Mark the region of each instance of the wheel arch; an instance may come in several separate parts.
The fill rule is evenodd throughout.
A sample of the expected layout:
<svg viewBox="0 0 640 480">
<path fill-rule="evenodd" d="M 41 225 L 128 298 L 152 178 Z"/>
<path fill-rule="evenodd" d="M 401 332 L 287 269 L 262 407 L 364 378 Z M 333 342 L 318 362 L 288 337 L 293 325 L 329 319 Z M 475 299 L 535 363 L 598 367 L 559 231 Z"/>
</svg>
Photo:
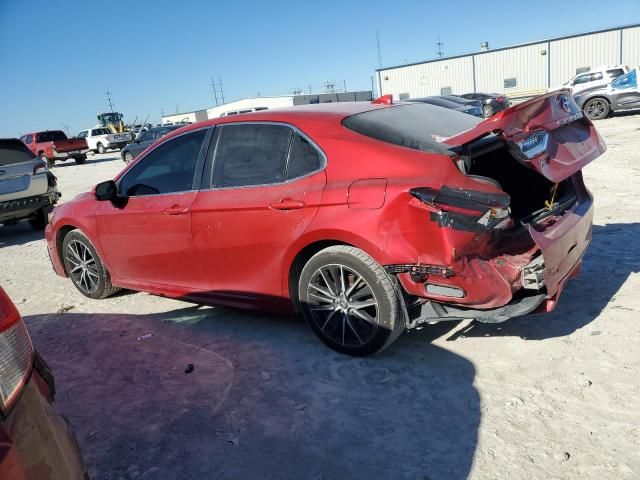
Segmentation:
<svg viewBox="0 0 640 480">
<path fill-rule="evenodd" d="M 56 251 L 65 274 L 68 278 L 69 274 L 64 261 L 63 254 L 63 245 L 64 239 L 71 231 L 80 229 L 77 226 L 69 224 L 65 224 L 57 230 L 55 243 Z"/>
</svg>

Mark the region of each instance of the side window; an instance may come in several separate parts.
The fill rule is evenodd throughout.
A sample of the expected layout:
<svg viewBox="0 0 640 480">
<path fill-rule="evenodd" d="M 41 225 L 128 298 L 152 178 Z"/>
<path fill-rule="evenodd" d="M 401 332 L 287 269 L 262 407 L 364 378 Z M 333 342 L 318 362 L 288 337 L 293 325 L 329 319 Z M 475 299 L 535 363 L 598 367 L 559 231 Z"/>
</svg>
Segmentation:
<svg viewBox="0 0 640 480">
<path fill-rule="evenodd" d="M 573 85 L 586 83 L 590 81 L 591 75 L 589 74 L 585 74 L 587 75 L 581 75 L 577 76 L 573 82 Z"/>
<path fill-rule="evenodd" d="M 31 134 L 29 134 L 24 137 L 24 143 L 28 145 L 32 143 L 33 141 L 33 135 Z"/>
<path fill-rule="evenodd" d="M 205 129 L 182 135 L 168 141 L 154 149 L 131 168 L 123 177 L 119 186 L 119 191 L 126 196 L 137 196 L 183 192 L 192 190 L 196 166 L 201 147 L 207 131 Z"/>
<path fill-rule="evenodd" d="M 291 179 L 303 176 L 320 169 L 322 162 L 320 154 L 316 148 L 312 145 L 302 136 L 295 134 L 293 140 L 290 153 L 287 170 L 287 179 Z"/>
<path fill-rule="evenodd" d="M 606 71 L 607 77 L 613 79 L 618 77 L 624 74 L 624 70 L 622 69 L 611 69 L 613 70 L 608 70 Z"/>
<path fill-rule="evenodd" d="M 83 138 L 87 137 L 87 131 L 81 131 L 78 135 L 77 137 L 79 138 Z"/>
<path fill-rule="evenodd" d="M 292 131 L 289 127 L 280 125 L 258 124 L 230 124 L 220 127 L 214 160 L 213 187 L 233 187 L 272 184 L 284 181 L 286 163 Z"/>
<path fill-rule="evenodd" d="M 601 72 L 598 72 L 591 74 L 589 81 L 596 81 L 601 80 L 603 79 L 603 75 Z"/>
<path fill-rule="evenodd" d="M 154 140 L 154 132 L 152 131 L 146 131 L 148 132 L 144 132 L 139 138 L 140 143 L 141 142 L 145 142 Z"/>
</svg>

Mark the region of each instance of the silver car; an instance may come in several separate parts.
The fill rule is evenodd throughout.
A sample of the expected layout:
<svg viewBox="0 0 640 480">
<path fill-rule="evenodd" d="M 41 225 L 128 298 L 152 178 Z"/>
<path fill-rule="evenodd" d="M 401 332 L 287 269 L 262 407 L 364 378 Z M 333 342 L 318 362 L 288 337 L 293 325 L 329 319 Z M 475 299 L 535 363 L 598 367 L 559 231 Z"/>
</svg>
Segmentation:
<svg viewBox="0 0 640 480">
<path fill-rule="evenodd" d="M 45 163 L 37 157 L 18 139 L 0 139 L 0 225 L 12 224 L 22 220 L 28 220 L 33 228 L 37 230 L 44 230 L 48 220 L 48 215 L 60 196 L 58 191 L 56 178 L 48 169 Z"/>
<path fill-rule="evenodd" d="M 615 79 L 608 85 L 586 89 L 574 95 L 574 98 L 577 104 L 590 119 L 597 120 L 605 118 L 612 112 L 633 109 L 640 109 L 640 90 L 638 82 L 639 68 L 635 67 L 625 74 Z"/>
</svg>

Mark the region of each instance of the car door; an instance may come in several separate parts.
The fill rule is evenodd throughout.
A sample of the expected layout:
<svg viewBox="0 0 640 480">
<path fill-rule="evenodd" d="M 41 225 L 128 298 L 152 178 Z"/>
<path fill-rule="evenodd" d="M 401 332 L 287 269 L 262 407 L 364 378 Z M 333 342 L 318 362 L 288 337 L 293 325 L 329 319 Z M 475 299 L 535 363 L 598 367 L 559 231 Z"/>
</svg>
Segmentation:
<svg viewBox="0 0 640 480">
<path fill-rule="evenodd" d="M 212 151 L 206 167 L 203 187 L 192 206 L 194 247 L 210 279 L 211 290 L 218 300 L 233 299 L 243 302 L 282 300 L 282 267 L 286 253 L 294 241 L 302 235 L 317 212 L 326 180 L 324 169 L 326 162 L 324 154 L 309 138 L 289 125 L 268 123 L 239 123 L 216 127 Z"/>
<path fill-rule="evenodd" d="M 614 109 L 620 109 L 640 107 L 640 90 L 638 80 L 637 69 L 634 69 L 624 75 L 619 77 L 611 83 L 610 90 L 610 95 Z"/>
<path fill-rule="evenodd" d="M 109 202 L 101 202 L 96 212 L 99 238 L 106 262 L 118 278 L 136 284 L 175 286 L 197 291 L 208 288 L 208 282 L 194 252 L 191 236 L 191 206 L 197 194 L 207 142 L 212 130 L 207 128 L 185 133 L 170 139 L 156 146 L 124 173 L 117 181 L 119 195 L 124 197 L 126 204 L 118 207 Z"/>
</svg>

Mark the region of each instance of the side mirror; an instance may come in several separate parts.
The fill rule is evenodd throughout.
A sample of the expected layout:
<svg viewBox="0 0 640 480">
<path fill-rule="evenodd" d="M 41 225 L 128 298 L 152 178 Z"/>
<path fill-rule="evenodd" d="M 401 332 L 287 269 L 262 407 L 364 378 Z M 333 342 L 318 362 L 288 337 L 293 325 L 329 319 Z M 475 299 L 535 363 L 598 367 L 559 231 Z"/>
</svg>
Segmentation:
<svg viewBox="0 0 640 480">
<path fill-rule="evenodd" d="M 102 182 L 97 185 L 95 189 L 95 193 L 96 199 L 101 201 L 114 200 L 117 196 L 117 186 L 113 180 L 107 180 L 109 181 Z"/>
</svg>

